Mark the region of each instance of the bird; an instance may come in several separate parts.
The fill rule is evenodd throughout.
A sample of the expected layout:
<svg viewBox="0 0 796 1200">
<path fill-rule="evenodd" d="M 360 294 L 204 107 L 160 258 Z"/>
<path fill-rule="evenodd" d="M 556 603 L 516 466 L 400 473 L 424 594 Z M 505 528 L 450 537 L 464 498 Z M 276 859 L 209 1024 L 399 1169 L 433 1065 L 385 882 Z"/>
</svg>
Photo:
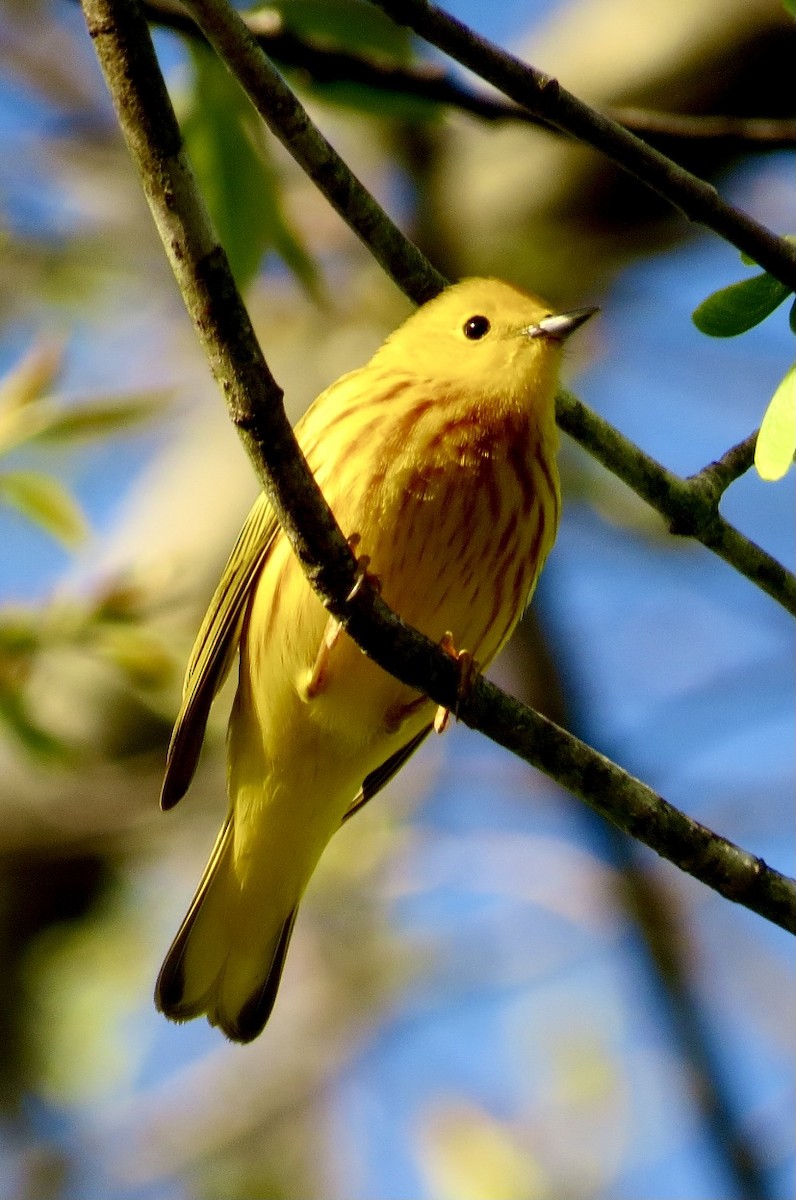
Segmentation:
<svg viewBox="0 0 796 1200">
<path fill-rule="evenodd" d="M 482 671 L 507 642 L 527 605 L 556 535 L 560 510 L 555 405 L 562 346 L 597 309 L 556 312 L 540 298 L 496 278 L 470 278 L 451 285 L 414 311 L 363 366 L 344 375 L 319 395 L 295 428 L 299 445 L 343 532 L 357 552 L 360 574 L 406 622 Z M 160 805 L 168 810 L 185 794 L 195 772 L 213 699 L 238 656 L 238 683 L 227 730 L 227 814 L 188 912 L 165 958 L 155 989 L 156 1008 L 177 1023 L 203 1015 L 232 1041 L 248 1043 L 261 1033 L 273 1009 L 300 900 L 327 843 L 339 828 L 390 781 L 446 714 L 367 658 L 327 612 L 311 587 L 263 493 L 247 516 L 197 636 L 186 670 L 182 699 L 168 751 Z"/>
</svg>

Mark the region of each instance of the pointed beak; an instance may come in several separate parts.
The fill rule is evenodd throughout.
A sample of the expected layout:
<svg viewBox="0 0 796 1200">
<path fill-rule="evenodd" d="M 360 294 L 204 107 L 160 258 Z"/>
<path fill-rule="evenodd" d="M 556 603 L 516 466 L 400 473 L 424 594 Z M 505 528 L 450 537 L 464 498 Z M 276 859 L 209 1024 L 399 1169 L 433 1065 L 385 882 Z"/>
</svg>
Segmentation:
<svg viewBox="0 0 796 1200">
<path fill-rule="evenodd" d="M 538 324 L 528 327 L 525 331 L 530 338 L 542 337 L 562 342 L 596 313 L 600 310 L 596 307 L 586 307 L 544 317 Z"/>
</svg>

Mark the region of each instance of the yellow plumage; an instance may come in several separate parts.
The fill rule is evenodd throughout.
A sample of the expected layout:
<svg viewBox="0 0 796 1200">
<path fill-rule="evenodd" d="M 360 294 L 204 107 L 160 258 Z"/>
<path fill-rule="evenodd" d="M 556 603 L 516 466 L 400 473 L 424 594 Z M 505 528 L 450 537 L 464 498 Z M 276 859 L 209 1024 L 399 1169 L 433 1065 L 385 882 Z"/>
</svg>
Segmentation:
<svg viewBox="0 0 796 1200">
<path fill-rule="evenodd" d="M 594 309 L 554 316 L 543 302 L 500 281 L 473 279 L 452 287 L 413 314 L 364 367 L 345 375 L 317 398 L 296 429 L 299 443 L 346 536 L 358 535 L 357 552 L 367 556 L 385 599 L 406 621 L 437 641 L 450 631 L 456 648 L 469 650 L 483 667 L 496 656 L 521 615 L 555 536 L 559 510 L 554 407 L 560 344 Z M 161 803 L 169 808 L 185 793 L 195 769 L 210 705 L 239 648 L 241 671 L 228 736 L 228 815 L 194 900 L 160 972 L 156 1004 L 177 1021 L 204 1014 L 234 1040 L 249 1041 L 259 1033 L 271 1012 L 299 900 L 325 846 L 342 822 L 394 774 L 431 729 L 435 706 L 382 671 L 329 621 L 262 496 L 250 512 L 200 630 L 186 674 L 183 703 L 171 742 Z"/>
</svg>

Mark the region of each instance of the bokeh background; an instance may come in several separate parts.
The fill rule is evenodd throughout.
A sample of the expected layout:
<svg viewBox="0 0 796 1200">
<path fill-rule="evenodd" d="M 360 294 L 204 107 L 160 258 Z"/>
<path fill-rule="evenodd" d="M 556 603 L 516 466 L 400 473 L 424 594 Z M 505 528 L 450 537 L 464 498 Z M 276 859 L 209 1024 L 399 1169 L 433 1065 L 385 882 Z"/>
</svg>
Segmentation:
<svg viewBox="0 0 796 1200">
<path fill-rule="evenodd" d="M 214 715 L 202 768 L 188 799 L 166 817 L 156 808 L 161 765 L 194 630 L 256 487 L 188 324 L 119 136 L 77 6 L 69 0 L 4 0 L 0 7 L 0 843 L 0 1195 L 18 1200 L 592 1200 L 793 1200 L 793 957 L 788 936 L 621 839 L 548 781 L 475 734 L 456 728 L 424 748 L 393 785 L 335 838 L 306 896 L 274 1017 L 256 1044 L 233 1048 L 203 1022 L 175 1028 L 154 1012 L 150 992 L 161 957 L 189 900 L 222 815 L 226 692 Z M 710 342 L 693 328 L 689 313 L 708 293 L 745 275 L 735 250 L 678 218 L 593 153 L 522 125 L 494 123 L 343 87 L 321 89 L 297 72 L 289 77 L 346 159 L 445 274 L 501 274 L 563 305 L 602 305 L 567 361 L 568 382 L 580 396 L 673 470 L 692 473 L 754 430 L 793 350 L 784 309 L 742 339 Z M 691 814 L 782 870 L 793 872 L 793 632 L 785 612 L 702 547 L 671 538 L 655 515 L 575 445 L 564 445 L 564 525 L 530 615 L 493 675 L 620 762 Z M 220 222 L 237 258 L 263 348 L 295 415 L 338 374 L 364 360 L 409 307 L 279 148 L 257 141 L 258 175 L 231 134 L 212 134 L 232 105 L 211 65 L 163 29 L 155 41 Z M 449 9 L 551 73 L 587 101 L 693 113 L 793 116 L 794 23 L 778 0 L 540 0 L 500 5 L 458 0 Z M 794 229 L 793 152 L 726 141 L 660 139 L 658 143 L 779 234 Z M 749 473 L 724 497 L 723 512 L 777 557 L 793 561 L 793 474 L 774 486 Z M 412 46 L 343 1 L 283 0 L 283 18 L 335 44 L 402 56 Z"/>
</svg>

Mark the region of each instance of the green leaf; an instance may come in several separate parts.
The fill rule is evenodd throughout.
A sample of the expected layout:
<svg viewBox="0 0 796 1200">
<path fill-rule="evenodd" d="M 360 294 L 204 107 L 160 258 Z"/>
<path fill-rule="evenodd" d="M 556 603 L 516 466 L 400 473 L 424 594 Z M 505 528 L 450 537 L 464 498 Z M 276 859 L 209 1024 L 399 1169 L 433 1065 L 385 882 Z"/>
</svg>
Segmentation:
<svg viewBox="0 0 796 1200">
<path fill-rule="evenodd" d="M 42 646 L 41 615 L 40 611 L 23 608 L 4 606 L 0 613 L 0 664 L 5 660 L 17 660 L 30 658 Z M 0 674 L 4 670 L 0 665 Z"/>
<path fill-rule="evenodd" d="M 796 0 L 782 0 L 783 6 L 785 10 L 790 15 L 796 18 Z"/>
<path fill-rule="evenodd" d="M 411 56 L 411 37 L 407 29 L 397 24 L 372 4 L 359 0 L 277 0 L 266 7 L 279 14 L 283 28 L 315 43 L 365 54 L 373 54 L 396 61 L 408 62 Z"/>
<path fill-rule="evenodd" d="M 0 410 L 13 410 L 36 402 L 53 386 L 60 370 L 62 358 L 62 345 L 53 341 L 41 341 L 30 348 L 0 380 Z"/>
<path fill-rule="evenodd" d="M 0 501 L 7 503 L 71 549 L 86 539 L 88 527 L 85 517 L 73 497 L 63 485 L 53 477 L 32 471 L 17 471 L 0 474 Z"/>
<path fill-rule="evenodd" d="M 150 421 L 162 412 L 165 394 L 151 394 L 146 396 L 131 396 L 108 401 L 99 401 L 70 406 L 49 407 L 42 427 L 35 436 L 40 441 L 58 444 L 79 442 L 127 431 L 133 427 Z"/>
<path fill-rule="evenodd" d="M 43 423 L 42 411 L 46 401 L 42 401 L 43 394 L 54 385 L 60 367 L 62 354 L 60 345 L 53 342 L 42 342 L 32 346 L 0 380 L 0 454 L 7 453 L 39 432 Z"/>
<path fill-rule="evenodd" d="M 22 746 L 32 757 L 47 763 L 67 763 L 74 755 L 66 743 L 49 732 L 41 726 L 32 718 L 23 694 L 19 689 L 11 687 L 0 681 L 0 720 Z"/>
<path fill-rule="evenodd" d="M 403 66 L 410 64 L 413 57 L 413 41 L 408 29 L 395 23 L 373 4 L 362 0 L 277 0 L 266 8 L 274 16 L 278 27 L 315 47 L 344 54 L 355 54 L 371 61 L 374 65 Z M 381 118 L 419 122 L 430 122 L 441 118 L 446 110 L 445 106 L 435 101 L 345 78 L 345 71 L 335 73 L 333 69 L 325 77 L 309 78 L 299 69 L 286 63 L 284 67 L 300 88 L 323 102 Z"/>
<path fill-rule="evenodd" d="M 162 410 L 164 395 L 151 394 L 147 396 L 133 396 L 111 401 L 101 401 L 69 405 L 60 404 L 47 399 L 37 400 L 20 407 L 0 410 L 0 454 L 7 454 L 21 445 L 36 442 L 48 444 L 68 445 L 127 431 L 132 427 L 150 420 Z"/>
<path fill-rule="evenodd" d="M 318 287 L 317 270 L 285 217 L 276 174 L 269 159 L 260 120 L 247 97 L 214 53 L 194 42 L 189 47 L 195 70 L 192 110 L 182 125 L 187 146 L 220 239 L 239 287 L 243 289 L 254 279 L 266 250 L 274 248 L 311 293 Z"/>
<path fill-rule="evenodd" d="M 711 337 L 734 337 L 763 322 L 790 294 L 790 288 L 764 271 L 761 275 L 756 275 L 751 279 L 744 279 L 708 296 L 691 314 L 691 319 L 699 330 Z"/>
<path fill-rule="evenodd" d="M 784 476 L 792 462 L 796 451 L 796 363 L 786 374 L 773 395 L 764 416 L 756 443 L 755 456 L 755 466 L 761 478 L 767 481 L 776 481 Z"/>
<path fill-rule="evenodd" d="M 47 404 L 44 400 L 21 406 L 0 410 L 0 455 L 6 455 L 18 447 L 39 437 L 48 425 Z"/>
<path fill-rule="evenodd" d="M 98 651 L 124 673 L 135 686 L 146 688 L 160 688 L 173 679 L 176 667 L 175 660 L 162 641 L 150 631 L 140 626 L 126 625 L 106 625 L 97 630 L 95 644 Z"/>
<path fill-rule="evenodd" d="M 444 105 L 435 101 L 406 93 L 373 87 L 350 81 L 313 81 L 308 85 L 302 81 L 302 86 L 322 102 L 380 118 L 402 121 L 429 123 L 441 120 L 446 110 Z"/>
</svg>

